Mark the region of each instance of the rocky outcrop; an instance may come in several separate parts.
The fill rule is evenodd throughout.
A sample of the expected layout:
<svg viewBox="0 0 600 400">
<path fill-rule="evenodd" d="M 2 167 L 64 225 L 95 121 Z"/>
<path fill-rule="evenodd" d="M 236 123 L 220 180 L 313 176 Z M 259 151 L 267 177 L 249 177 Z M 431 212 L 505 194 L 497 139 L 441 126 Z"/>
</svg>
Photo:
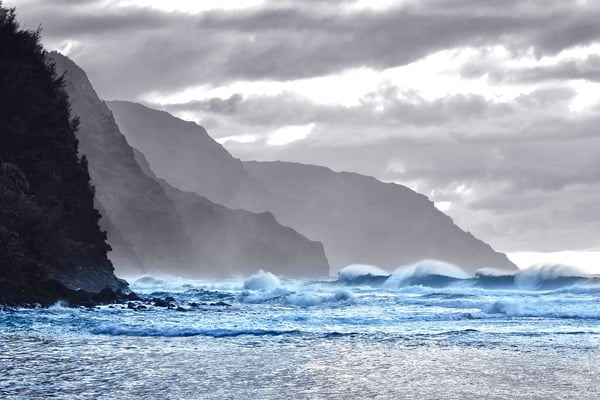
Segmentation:
<svg viewBox="0 0 600 400">
<path fill-rule="evenodd" d="M 98 223 L 100 215 L 93 205 L 94 196 L 87 167 L 87 159 L 78 156 L 78 144 L 75 135 L 78 123 L 71 119 L 67 94 L 53 67 L 46 64 L 45 52 L 39 44 L 39 34 L 19 30 L 13 12 L 0 7 L 0 126 L 0 304 L 17 305 L 37 304 L 48 305 L 62 299 L 75 304 L 90 304 L 100 301 L 115 301 L 127 291 L 127 283 L 115 277 L 113 266 L 107 257 L 108 246 L 105 233 L 100 230 Z"/>
</svg>

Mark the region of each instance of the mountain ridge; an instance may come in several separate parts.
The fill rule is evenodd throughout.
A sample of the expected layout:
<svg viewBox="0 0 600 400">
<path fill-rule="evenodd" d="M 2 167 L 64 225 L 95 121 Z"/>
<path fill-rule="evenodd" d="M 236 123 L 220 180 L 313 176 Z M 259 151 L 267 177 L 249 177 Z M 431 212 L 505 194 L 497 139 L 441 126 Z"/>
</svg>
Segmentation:
<svg viewBox="0 0 600 400">
<path fill-rule="evenodd" d="M 218 265 L 220 270 L 228 271 L 227 275 L 249 275 L 260 269 L 275 271 L 282 275 L 294 277 L 327 276 L 329 267 L 322 244 L 305 238 L 292 228 L 281 225 L 271 212 L 255 213 L 240 209 L 232 209 L 213 202 L 193 192 L 186 192 L 176 188 L 163 179 L 156 176 L 142 153 L 134 148 L 136 159 L 146 174 L 157 180 L 174 203 L 180 214 L 190 237 L 197 239 L 192 243 L 195 253 L 194 258 L 206 264 Z M 216 247 L 225 250 L 220 252 L 208 251 Z"/>
<path fill-rule="evenodd" d="M 456 226 L 450 217 L 438 210 L 427 197 L 401 185 L 380 182 L 376 178 L 349 172 L 336 172 L 325 167 L 284 162 L 248 162 L 241 162 L 245 169 L 244 176 L 249 175 L 253 180 L 244 178 L 246 182 L 259 181 L 264 189 L 245 193 L 245 186 L 228 183 L 239 191 L 234 197 L 234 206 L 254 212 L 271 211 L 281 223 L 293 228 L 310 239 L 322 242 L 333 271 L 350 264 L 357 263 L 373 264 L 391 270 L 400 266 L 431 258 L 456 264 L 470 272 L 486 267 L 515 270 L 516 266 L 503 254 L 495 251 L 487 244 Z M 125 126 L 124 134 L 142 149 L 153 149 L 157 145 L 151 142 L 163 134 L 170 137 L 171 152 L 195 149 L 195 143 L 179 137 L 179 129 L 169 129 L 170 124 L 187 124 L 212 147 L 220 145 L 209 136 L 205 129 L 194 123 L 182 121 L 167 113 L 127 102 L 108 102 L 117 120 Z M 195 168 L 183 158 L 178 169 L 181 174 L 194 175 L 198 182 L 209 178 L 203 175 L 209 172 L 211 178 L 227 181 L 228 177 L 219 175 L 220 169 Z M 168 177 L 171 173 L 158 150 L 148 161 L 155 172 L 177 188 L 180 181 L 171 181 Z M 160 120 L 161 129 L 156 129 L 149 135 L 148 115 L 152 115 L 153 121 Z M 219 193 L 210 193 L 210 187 L 204 187 L 198 194 L 212 200 L 219 197 Z M 216 164 L 236 158 L 228 154 Z M 137 131 L 144 120 L 145 132 Z"/>
<path fill-rule="evenodd" d="M 109 234 L 109 241 L 117 251 L 113 256 L 122 273 L 129 275 L 145 273 L 165 273 L 189 276 L 227 276 L 252 273 L 259 269 L 270 269 L 275 272 L 309 276 L 328 275 L 328 263 L 321 244 L 311 241 L 292 229 L 281 225 L 271 214 L 260 214 L 231 209 L 174 188 L 155 176 L 145 165 L 146 154 L 137 150 L 131 139 L 126 138 L 107 104 L 99 99 L 84 71 L 66 57 L 53 53 L 53 57 L 61 72 L 66 72 L 67 90 L 70 94 L 74 114 L 79 116 L 81 123 L 79 135 L 82 153 L 88 157 L 98 205 L 104 212 L 104 226 Z M 181 154 L 170 151 L 167 143 L 158 143 L 156 151 L 170 156 L 164 165 L 175 165 L 180 158 L 195 156 L 189 152 Z M 219 192 L 224 197 L 228 196 L 227 187 L 220 186 L 220 180 L 209 178 L 199 183 Z M 237 176 L 236 170 L 245 171 L 241 162 L 233 164 L 228 176 Z M 209 153 L 221 147 L 217 145 L 210 148 Z"/>
<path fill-rule="evenodd" d="M 121 133 L 108 107 L 97 95 L 85 72 L 70 59 L 55 51 L 49 55 L 60 73 L 64 73 L 73 113 L 79 117 L 80 127 L 78 134 L 80 145 L 80 152 L 88 157 L 92 182 L 96 188 L 96 200 L 104 211 L 102 222 L 105 228 L 109 228 L 109 241 L 115 248 L 112 257 L 128 272 L 141 273 L 163 268 L 174 262 L 182 266 L 188 265 L 190 261 L 186 256 L 189 246 L 189 239 L 182 228 L 182 222 L 172 203 L 160 185 L 145 174 L 135 160 L 133 151 L 126 139 Z"/>
<path fill-rule="evenodd" d="M 504 255 L 495 251 L 487 244 L 459 228 L 449 216 L 438 210 L 426 196 L 401 185 L 381 182 L 375 178 L 351 172 L 336 172 L 326 167 L 281 161 L 271 162 L 250 161 L 244 163 L 248 171 L 266 184 L 282 203 L 295 208 L 295 213 L 287 213 L 276 204 L 269 207 L 275 207 L 274 214 L 284 223 L 295 226 L 308 236 L 323 242 L 331 265 L 337 268 L 354 263 L 372 264 L 390 270 L 425 259 L 435 259 L 455 264 L 471 273 L 485 267 L 513 270 L 517 267 Z M 316 221 L 311 220 L 314 210 L 328 206 L 336 212 L 320 215 Z M 317 205 L 309 205 L 294 200 L 309 191 Z M 327 192 L 324 188 L 337 187 L 337 192 Z M 326 246 L 335 240 L 338 246 Z M 351 231 L 352 224 L 360 229 Z M 327 202 L 319 207 L 318 201 Z M 346 225 L 343 220 L 350 220 Z"/>
</svg>

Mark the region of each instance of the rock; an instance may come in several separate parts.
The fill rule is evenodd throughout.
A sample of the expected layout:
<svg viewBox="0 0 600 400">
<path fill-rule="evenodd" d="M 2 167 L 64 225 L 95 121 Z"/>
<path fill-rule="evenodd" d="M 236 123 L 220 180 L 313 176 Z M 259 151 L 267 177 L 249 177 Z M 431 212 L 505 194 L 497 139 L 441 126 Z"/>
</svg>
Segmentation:
<svg viewBox="0 0 600 400">
<path fill-rule="evenodd" d="M 153 298 L 152 301 L 156 307 L 171 307 L 172 305 L 170 302 L 165 299 L 157 298 Z"/>
<path fill-rule="evenodd" d="M 217 302 L 210 303 L 210 306 L 223 306 L 230 307 L 231 305 L 231 304 L 221 301 Z"/>
</svg>

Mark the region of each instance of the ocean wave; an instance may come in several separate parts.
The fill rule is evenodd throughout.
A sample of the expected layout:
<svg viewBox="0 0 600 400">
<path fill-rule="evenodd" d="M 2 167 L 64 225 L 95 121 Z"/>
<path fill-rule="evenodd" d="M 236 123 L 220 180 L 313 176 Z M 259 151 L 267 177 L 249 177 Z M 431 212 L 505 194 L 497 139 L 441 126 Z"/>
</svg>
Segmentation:
<svg viewBox="0 0 600 400">
<path fill-rule="evenodd" d="M 355 286 L 361 285 L 370 286 L 380 286 L 392 275 L 384 270 L 375 266 L 368 265 L 354 264 L 346 267 L 339 271 L 337 280 L 334 282 Z"/>
<path fill-rule="evenodd" d="M 217 338 L 235 337 L 242 336 L 269 336 L 296 335 L 302 333 L 297 330 L 250 329 L 203 329 L 191 328 L 169 327 L 132 327 L 117 325 L 102 325 L 91 330 L 92 334 L 100 335 L 121 336 L 148 337 L 180 337 L 201 336 Z"/>
<path fill-rule="evenodd" d="M 595 320 L 600 319 L 600 310 L 587 308 L 578 308 L 577 310 L 559 309 L 552 309 L 539 307 L 535 304 L 530 304 L 525 301 L 518 301 L 506 299 L 502 299 L 494 302 L 485 307 L 482 311 L 486 314 L 499 315 L 510 317 L 543 318 L 570 319 L 588 319 Z"/>
<path fill-rule="evenodd" d="M 284 305 L 291 305 L 301 307 L 308 307 L 330 303 L 347 302 L 352 301 L 354 297 L 350 292 L 344 291 L 339 291 L 329 295 L 319 295 L 311 293 L 293 293 L 287 296 L 283 300 Z"/>
<path fill-rule="evenodd" d="M 288 306 L 309 307 L 331 303 L 348 302 L 352 301 L 354 297 L 350 292 L 343 290 L 331 293 L 313 292 L 308 291 L 304 292 L 298 292 L 289 290 L 285 288 L 279 288 L 269 291 L 260 290 L 256 291 L 250 290 L 244 290 L 240 295 L 239 300 L 244 303 L 258 304 L 262 303 L 273 302 Z"/>
<path fill-rule="evenodd" d="M 249 290 L 273 290 L 279 288 L 281 284 L 280 280 L 272 273 L 260 270 L 256 273 L 245 280 L 243 284 L 243 288 Z"/>
<path fill-rule="evenodd" d="M 517 271 L 507 271 L 483 268 L 470 275 L 458 266 L 434 260 L 424 260 L 412 265 L 401 267 L 390 274 L 379 268 L 372 266 L 351 265 L 341 270 L 338 274 L 338 279 L 333 283 L 340 283 L 350 286 L 369 286 L 392 290 L 410 287 L 444 288 L 451 287 L 469 287 L 493 290 L 548 291 L 570 289 L 581 291 L 600 291 L 600 277 L 589 275 L 575 268 L 561 265 L 550 265 L 536 266 Z"/>
</svg>

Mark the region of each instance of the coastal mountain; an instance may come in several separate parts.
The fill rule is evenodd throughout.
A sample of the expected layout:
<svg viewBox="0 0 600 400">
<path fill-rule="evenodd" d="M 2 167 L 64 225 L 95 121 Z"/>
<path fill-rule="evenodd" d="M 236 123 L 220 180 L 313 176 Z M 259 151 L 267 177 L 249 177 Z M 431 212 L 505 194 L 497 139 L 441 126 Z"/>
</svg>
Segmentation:
<svg viewBox="0 0 600 400">
<path fill-rule="evenodd" d="M 242 210 L 233 210 L 192 193 L 179 190 L 156 177 L 147 165 L 145 153 L 135 150 L 137 141 L 124 137 L 111 112 L 103 101 L 99 99 L 84 71 L 69 59 L 57 53 L 51 54 L 59 72 L 65 72 L 66 88 L 72 104 L 73 113 L 80 118 L 79 140 L 81 152 L 88 157 L 92 182 L 96 189 L 96 202 L 103 215 L 102 222 L 114 251 L 111 256 L 120 273 L 130 275 L 142 273 L 165 273 L 190 276 L 230 276 L 254 273 L 259 269 L 267 269 L 280 274 L 302 276 L 328 275 L 328 263 L 321 244 L 307 239 L 292 229 L 282 226 L 269 212 L 253 213 Z M 214 191 L 224 198 L 238 185 L 245 174 L 249 180 L 255 180 L 247 174 L 240 161 L 236 161 L 218 144 L 195 154 L 189 151 L 173 152 L 169 140 L 162 140 L 152 149 L 147 149 L 152 155 L 154 151 L 168 156 L 163 168 L 173 165 L 173 170 L 184 159 L 196 159 L 196 167 L 205 169 L 205 179 L 194 184 Z M 234 163 L 211 166 L 210 160 L 216 157 L 229 156 Z M 223 181 L 220 174 L 209 174 L 215 169 L 232 179 L 239 178 L 232 187 L 228 181 Z M 181 174 L 181 179 L 194 178 L 194 174 Z M 157 122 L 149 119 L 150 126 Z M 140 124 L 141 129 L 147 126 Z"/>
<path fill-rule="evenodd" d="M 281 225 L 270 212 L 254 213 L 239 209 L 234 210 L 213 202 L 195 193 L 182 191 L 169 184 L 166 180 L 156 177 L 143 154 L 134 148 L 136 159 L 147 175 L 151 176 L 159 182 L 176 207 L 183 220 L 185 229 L 192 241 L 192 257 L 197 265 L 213 266 L 202 270 L 204 276 L 209 275 L 231 276 L 252 274 L 261 269 L 273 271 L 285 276 L 297 276 L 301 277 L 324 276 L 328 274 L 329 266 L 321 243 L 308 240 L 292 229 Z"/>
<path fill-rule="evenodd" d="M 81 304 L 103 300 L 113 301 L 119 292 L 127 289 L 127 284 L 115 277 L 113 266 L 107 257 L 108 246 L 105 233 L 100 230 L 98 223 L 100 215 L 93 205 L 94 194 L 90 184 L 87 159 L 78 155 L 77 124 L 70 113 L 68 100 L 63 81 L 56 73 L 54 67 L 46 63 L 45 52 L 39 43 L 39 33 L 20 30 L 13 11 L 0 7 L 0 304 L 18 305 L 35 304 L 49 305 L 61 299 Z"/>
<path fill-rule="evenodd" d="M 121 101 L 108 101 L 107 104 L 112 111 L 121 130 L 126 136 L 129 143 L 143 153 L 154 170 L 162 178 L 181 190 L 198 193 L 217 203 L 236 208 L 246 204 L 246 198 L 263 199 L 269 190 L 246 171 L 240 160 L 233 157 L 218 143 L 211 138 L 203 127 L 191 122 L 179 119 L 166 112 L 155 110 L 136 103 Z M 177 156 L 165 157 L 166 154 Z"/>
<path fill-rule="evenodd" d="M 126 102 L 108 102 L 122 131 L 135 147 L 149 153 L 148 162 L 155 173 L 177 188 L 194 192 L 209 199 L 256 212 L 270 212 L 283 224 L 291 227 L 312 240 L 322 242 L 333 272 L 352 263 L 373 264 L 389 270 L 425 259 L 435 259 L 456 264 L 470 272 L 485 267 L 512 270 L 517 268 L 504 254 L 496 252 L 488 245 L 456 226 L 448 216 L 437 210 L 428 198 L 400 185 L 380 182 L 374 178 L 346 172 L 335 172 L 323 167 L 281 162 L 264 163 L 252 162 L 241 163 L 208 135 L 204 129 L 195 123 L 181 120 L 165 112 Z M 185 157 L 179 158 L 174 173 L 168 154 L 210 154 L 209 159 L 200 161 Z M 238 191 L 224 198 L 222 189 L 211 191 L 214 186 L 189 183 L 210 181 L 218 181 L 220 186 Z M 169 144 L 169 152 L 159 152 L 166 140 Z M 237 171 L 232 179 L 231 170 Z"/>
<path fill-rule="evenodd" d="M 457 265 L 471 273 L 483 267 L 510 270 L 517 269 L 504 254 L 496 252 L 487 244 L 455 225 L 450 217 L 439 211 L 427 197 L 401 185 L 381 182 L 372 177 L 346 172 L 336 172 L 323 167 L 286 162 L 247 162 L 243 164 L 249 173 L 264 183 L 274 195 L 269 202 L 264 203 L 282 223 L 292 226 L 307 236 L 324 243 L 329 261 L 333 268 L 340 268 L 353 263 L 372 264 L 389 270 L 425 259 L 441 260 Z"/>
<path fill-rule="evenodd" d="M 80 126 L 77 135 L 80 144 L 78 150 L 88 158 L 91 178 L 96 191 L 96 202 L 103 213 L 101 223 L 108 233 L 108 240 L 114 250 L 110 255 L 121 273 L 131 274 L 161 270 L 169 266 L 180 269 L 187 269 L 191 262 L 189 255 L 190 243 L 181 219 L 173 203 L 165 193 L 160 184 L 144 173 L 136 161 L 133 150 L 121 133 L 110 111 L 104 102 L 100 100 L 84 71 L 72 61 L 58 53 L 52 52 L 49 57 L 56 65 L 57 72 L 65 75 L 66 88 L 71 104 L 73 114 L 79 118 Z"/>
</svg>

